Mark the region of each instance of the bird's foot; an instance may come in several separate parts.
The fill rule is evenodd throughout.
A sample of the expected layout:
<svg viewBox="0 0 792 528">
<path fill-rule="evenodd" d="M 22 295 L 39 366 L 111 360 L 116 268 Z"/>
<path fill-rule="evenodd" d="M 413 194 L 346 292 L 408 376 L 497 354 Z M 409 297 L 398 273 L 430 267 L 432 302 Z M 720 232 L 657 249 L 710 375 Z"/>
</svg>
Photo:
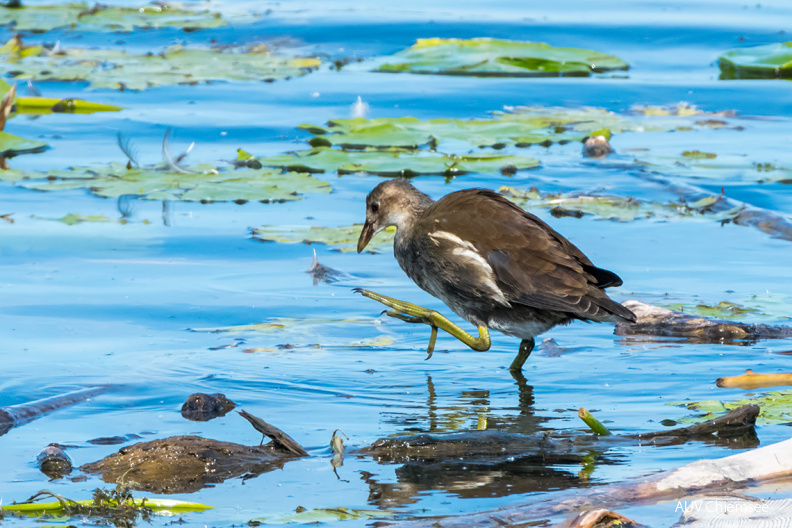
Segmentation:
<svg viewBox="0 0 792 528">
<path fill-rule="evenodd" d="M 431 358 L 434 350 L 438 329 L 442 329 L 458 339 L 471 348 L 478 351 L 487 351 L 491 346 L 487 327 L 479 327 L 479 337 L 475 338 L 457 325 L 438 312 L 421 306 L 396 299 L 363 289 L 357 287 L 354 291 L 383 304 L 392 309 L 383 312 L 389 316 L 411 323 L 423 323 L 429 325 L 432 331 L 427 349 L 427 359 Z"/>
</svg>

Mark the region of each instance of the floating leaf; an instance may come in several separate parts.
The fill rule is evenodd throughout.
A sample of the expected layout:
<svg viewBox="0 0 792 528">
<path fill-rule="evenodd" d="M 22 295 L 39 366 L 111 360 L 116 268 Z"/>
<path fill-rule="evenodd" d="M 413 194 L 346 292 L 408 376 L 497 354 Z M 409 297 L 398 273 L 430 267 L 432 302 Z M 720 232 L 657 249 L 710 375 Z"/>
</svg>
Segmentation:
<svg viewBox="0 0 792 528">
<path fill-rule="evenodd" d="M 252 236 L 258 240 L 285 243 L 295 243 L 300 242 L 308 244 L 320 243 L 328 245 L 341 252 L 355 252 L 358 239 L 363 228 L 363 224 L 354 224 L 350 226 L 332 227 L 304 226 L 270 225 L 252 229 Z M 392 247 L 395 228 L 391 227 L 380 233 L 367 245 L 367 251 L 378 252 L 384 249 Z"/>
<path fill-rule="evenodd" d="M 629 65 L 618 57 L 591 50 L 575 48 L 554 47 L 544 43 L 505 40 L 486 38 L 475 38 L 471 40 L 430 38 L 420 39 L 411 47 L 388 58 L 389 62 L 380 66 L 378 72 L 409 72 L 414 73 L 498 77 L 575 76 L 587 76 L 594 73 L 628 69 Z"/>
<path fill-rule="evenodd" d="M 520 147 L 535 145 L 549 146 L 554 143 L 564 143 L 583 140 L 587 134 L 557 127 L 556 123 L 545 122 L 536 123 L 513 120 L 464 120 L 444 118 L 423 121 L 413 117 L 368 119 L 364 118 L 338 119 L 330 121 L 326 127 L 306 124 L 299 127 L 321 137 L 315 138 L 321 143 L 337 145 L 347 149 L 360 149 L 368 146 L 383 147 L 395 147 L 413 149 L 423 145 L 435 146 L 440 143 L 450 140 L 463 141 L 473 146 L 486 147 L 501 147 L 507 144 L 514 144 Z"/>
<path fill-rule="evenodd" d="M 16 8 L 0 7 L 0 26 L 10 26 L 15 31 L 34 31 L 41 32 L 56 29 L 73 29 L 83 31 L 131 31 L 135 29 L 154 29 L 162 27 L 180 27 L 187 30 L 218 27 L 230 23 L 218 13 L 209 11 L 193 11 L 178 3 L 158 3 L 142 7 L 120 7 L 97 4 L 92 7 L 82 1 L 62 4 L 30 6 L 26 5 Z M 253 21 L 258 17 L 254 14 L 248 14 L 244 17 L 234 17 L 233 23 L 243 23 Z"/>
<path fill-rule="evenodd" d="M 48 148 L 48 144 L 38 141 L 25 139 L 4 131 L 0 131 L 0 156 L 9 157 L 15 156 L 20 154 L 41 152 Z M 2 170 L 0 172 L 0 179 L 4 179 Z"/>
<path fill-rule="evenodd" d="M 725 412 L 747 404 L 758 404 L 761 410 L 756 424 L 784 424 L 792 422 L 792 390 L 786 390 L 758 395 L 752 398 L 740 399 L 732 401 L 706 400 L 698 402 L 673 402 L 668 404 L 682 406 L 694 410 L 702 411 L 708 414 L 700 416 L 680 419 L 678 423 L 694 423 L 710 419 L 716 414 Z"/>
<path fill-rule="evenodd" d="M 612 133 L 631 132 L 660 132 L 680 130 L 702 130 L 712 128 L 716 122 L 718 127 L 728 127 L 728 121 L 701 118 L 733 116 L 733 112 L 704 112 L 692 106 L 679 105 L 672 107 L 637 107 L 629 112 L 622 114 L 597 108 L 531 107 L 512 107 L 506 112 L 494 112 L 494 119 L 478 120 L 441 119 L 423 120 L 412 117 L 367 119 L 359 118 L 331 120 L 327 125 L 303 124 L 300 128 L 316 136 L 309 141 L 313 146 L 340 146 L 346 149 L 362 149 L 368 147 L 395 147 L 413 149 L 423 146 L 444 149 L 448 142 L 463 142 L 471 146 L 501 148 L 510 145 L 525 147 L 536 145 L 546 146 L 582 141 L 589 136 L 600 135 L 610 138 Z"/>
<path fill-rule="evenodd" d="M 278 524 L 289 523 L 312 524 L 346 520 L 362 520 L 393 517 L 395 513 L 385 510 L 364 510 L 352 509 L 344 507 L 317 509 L 308 510 L 299 506 L 294 514 L 279 516 L 257 518 L 248 523 L 259 523 Z"/>
<path fill-rule="evenodd" d="M 0 62 L 0 72 L 13 73 L 15 78 L 23 79 L 67 81 L 88 81 L 92 88 L 106 88 L 140 90 L 153 86 L 180 84 L 195 84 L 203 82 L 229 80 L 252 81 L 270 81 L 286 79 L 302 75 L 321 64 L 320 59 L 291 56 L 274 52 L 264 45 L 239 48 L 216 47 L 199 49 L 174 46 L 159 54 L 134 54 L 119 50 L 85 49 L 64 49 L 55 54 L 43 48 L 37 53 L 11 60 L 15 52 L 13 46 L 6 54 L 7 60 Z M 4 48 L 19 40 L 14 38 Z M 19 44 L 18 49 L 27 49 Z"/>
<path fill-rule="evenodd" d="M 64 171 L 39 172 L 12 170 L 0 172 L 0 180 L 16 182 L 28 188 L 44 191 L 87 189 L 101 197 L 116 198 L 123 195 L 133 195 L 144 199 L 212 202 L 217 201 L 235 201 L 241 203 L 247 201 L 278 202 L 300 200 L 302 193 L 328 193 L 331 189 L 328 183 L 314 178 L 307 174 L 286 172 L 271 169 L 255 170 L 251 169 L 219 171 L 208 165 L 198 165 L 190 167 L 191 173 L 175 173 L 165 164 L 149 167 L 130 167 L 121 163 L 112 163 L 104 166 L 77 167 Z"/>
<path fill-rule="evenodd" d="M 147 507 L 156 512 L 165 515 L 175 515 L 188 512 L 198 512 L 208 510 L 214 507 L 198 503 L 169 499 L 146 499 L 133 499 L 135 508 L 140 508 Z M 45 503 L 37 502 L 29 503 L 13 504 L 0 507 L 2 510 L 30 516 L 55 515 L 65 515 L 64 503 L 58 502 L 51 502 Z M 80 500 L 78 501 L 69 501 L 65 504 L 75 503 L 82 506 L 94 506 L 94 500 Z"/>
<path fill-rule="evenodd" d="M 421 151 L 407 151 L 396 149 L 383 150 L 379 149 L 356 151 L 343 151 L 325 147 L 317 147 L 310 150 L 291 153 L 278 156 L 262 157 L 258 159 L 263 166 L 274 167 L 281 167 L 287 170 L 301 172 L 329 172 L 336 171 L 340 174 L 364 172 L 381 176 L 407 176 L 432 175 L 457 176 L 472 172 L 481 173 L 503 172 L 508 174 L 521 170 L 529 170 L 539 166 L 539 162 L 533 158 L 493 153 L 485 153 L 473 155 L 458 155 Z"/>
<path fill-rule="evenodd" d="M 721 71 L 720 79 L 745 79 L 792 78 L 792 41 L 772 44 L 729 51 L 719 57 L 719 64 Z"/>
<path fill-rule="evenodd" d="M 34 114 L 67 113 L 88 114 L 97 112 L 118 111 L 123 110 L 119 106 L 90 102 L 79 99 L 69 98 L 61 99 L 38 97 L 20 97 L 16 99 L 16 112 L 22 114 Z"/>
</svg>

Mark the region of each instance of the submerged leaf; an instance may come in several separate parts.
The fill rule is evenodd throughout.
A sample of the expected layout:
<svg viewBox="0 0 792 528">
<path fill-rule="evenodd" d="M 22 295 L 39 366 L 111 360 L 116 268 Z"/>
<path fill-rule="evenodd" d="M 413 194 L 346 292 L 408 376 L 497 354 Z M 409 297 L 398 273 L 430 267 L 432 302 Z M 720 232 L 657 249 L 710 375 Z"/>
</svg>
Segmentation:
<svg viewBox="0 0 792 528">
<path fill-rule="evenodd" d="M 257 158 L 264 167 L 280 167 L 291 171 L 316 173 L 336 171 L 340 174 L 364 172 L 381 176 L 398 176 L 441 175 L 452 177 L 472 172 L 483 173 L 499 172 L 512 173 L 516 171 L 533 169 L 539 167 L 539 162 L 533 158 L 493 153 L 485 153 L 474 155 L 454 155 L 423 151 L 407 151 L 396 149 L 381 150 L 343 151 L 325 147 L 318 147 L 305 151 L 300 151 L 282 155 Z"/>
<path fill-rule="evenodd" d="M 303 524 L 310 523 L 320 523 L 347 520 L 362 520 L 393 517 L 395 513 L 385 510 L 366 510 L 352 509 L 344 507 L 338 507 L 336 508 L 325 508 L 308 510 L 304 508 L 298 508 L 296 513 L 280 516 L 264 517 L 255 519 L 249 522 L 254 523 L 280 524 L 287 523 L 299 523 Z"/>
<path fill-rule="evenodd" d="M 505 40 L 486 38 L 475 38 L 471 40 L 430 38 L 417 40 L 413 46 L 388 58 L 388 63 L 381 65 L 377 71 L 384 72 L 403 72 L 454 75 L 512 77 L 559 76 L 587 76 L 593 73 L 629 69 L 628 64 L 616 56 L 590 50 L 576 48 L 554 47 L 544 43 Z"/>
<path fill-rule="evenodd" d="M 674 202 L 664 203 L 643 201 L 632 197 L 623 197 L 591 195 L 580 193 L 542 194 L 535 190 L 524 191 L 503 185 L 498 191 L 524 208 L 538 207 L 549 209 L 551 214 L 556 217 L 569 216 L 581 217 L 588 214 L 604 219 L 624 222 L 642 219 L 650 219 L 663 221 L 686 218 L 705 218 L 721 221 L 733 218 L 740 212 L 740 208 L 714 212 L 710 207 L 718 201 L 718 197 L 707 197 L 694 203 Z"/>
<path fill-rule="evenodd" d="M 307 244 L 319 243 L 328 245 L 341 252 L 348 252 L 355 251 L 358 239 L 363 228 L 363 224 L 354 224 L 350 226 L 331 227 L 307 226 L 268 225 L 252 229 L 253 238 L 263 241 L 270 241 L 284 243 L 294 243 L 301 242 Z M 383 249 L 392 247 L 395 228 L 388 228 L 373 238 L 367 247 L 367 251 L 377 252 Z"/>
<path fill-rule="evenodd" d="M 721 71 L 720 79 L 745 79 L 792 78 L 792 41 L 745 48 L 726 52 L 719 57 L 719 64 Z"/>
</svg>

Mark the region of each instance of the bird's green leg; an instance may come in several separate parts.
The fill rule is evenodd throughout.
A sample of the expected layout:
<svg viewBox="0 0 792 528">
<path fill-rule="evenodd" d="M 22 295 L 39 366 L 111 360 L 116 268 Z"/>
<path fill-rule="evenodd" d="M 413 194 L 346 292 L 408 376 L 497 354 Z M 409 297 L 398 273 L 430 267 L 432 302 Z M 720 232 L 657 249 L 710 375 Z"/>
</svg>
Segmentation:
<svg viewBox="0 0 792 528">
<path fill-rule="evenodd" d="M 521 341 L 518 353 L 509 368 L 512 373 L 521 371 L 524 364 L 530 355 L 534 347 L 535 343 L 534 338 L 529 338 Z"/>
<path fill-rule="evenodd" d="M 487 326 L 478 326 L 479 336 L 475 338 L 470 334 L 438 312 L 415 304 L 402 301 L 366 290 L 358 288 L 354 290 L 391 308 L 385 314 L 412 323 L 423 323 L 429 325 L 432 329 L 429 345 L 427 349 L 428 355 L 427 360 L 431 357 L 434 349 L 438 328 L 447 332 L 475 351 L 485 351 L 489 349 L 491 344 Z"/>
</svg>

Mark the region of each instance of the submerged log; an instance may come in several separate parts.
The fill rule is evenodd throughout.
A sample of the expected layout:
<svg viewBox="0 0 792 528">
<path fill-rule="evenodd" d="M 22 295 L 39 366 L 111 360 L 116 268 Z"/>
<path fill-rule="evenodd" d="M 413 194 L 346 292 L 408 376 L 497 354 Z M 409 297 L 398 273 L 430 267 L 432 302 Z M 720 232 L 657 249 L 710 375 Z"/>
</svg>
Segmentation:
<svg viewBox="0 0 792 528">
<path fill-rule="evenodd" d="M 620 322 L 616 324 L 615 334 L 622 336 L 640 335 L 677 337 L 688 338 L 698 342 L 710 343 L 717 342 L 746 341 L 754 341 L 760 339 L 776 339 L 792 337 L 792 327 L 771 326 L 762 324 L 746 324 L 694 316 L 652 305 L 646 304 L 636 300 L 629 300 L 621 303 L 636 315 L 637 319 L 635 323 Z"/>
<path fill-rule="evenodd" d="M 584 450 L 575 447 L 570 439 L 557 440 L 547 436 L 526 435 L 515 433 L 509 433 L 492 430 L 450 433 L 405 435 L 378 439 L 370 446 L 359 450 L 360 454 L 373 457 L 379 460 L 394 462 L 405 460 L 430 459 L 505 457 L 534 454 L 539 457 L 550 458 L 558 456 L 573 457 L 572 452 Z"/>
<path fill-rule="evenodd" d="M 713 441 L 717 439 L 726 441 L 740 437 L 741 441 L 752 443 L 752 447 L 759 444 L 755 431 L 755 423 L 760 411 L 759 405 L 749 404 L 732 410 L 722 416 L 686 427 L 631 436 L 642 441 L 649 440 L 656 445 L 675 445 L 691 440 Z"/>
<path fill-rule="evenodd" d="M 110 388 L 106 386 L 101 386 L 77 390 L 67 393 L 22 404 L 9 406 L 0 408 L 0 437 L 12 428 L 27 423 L 58 409 L 73 405 L 105 392 Z"/>
<path fill-rule="evenodd" d="M 41 451 L 37 457 L 37 463 L 42 473 L 53 479 L 63 478 L 62 477 L 71 473 L 72 469 L 72 463 L 70 459 L 59 444 L 55 443 L 51 443 Z"/>
</svg>

